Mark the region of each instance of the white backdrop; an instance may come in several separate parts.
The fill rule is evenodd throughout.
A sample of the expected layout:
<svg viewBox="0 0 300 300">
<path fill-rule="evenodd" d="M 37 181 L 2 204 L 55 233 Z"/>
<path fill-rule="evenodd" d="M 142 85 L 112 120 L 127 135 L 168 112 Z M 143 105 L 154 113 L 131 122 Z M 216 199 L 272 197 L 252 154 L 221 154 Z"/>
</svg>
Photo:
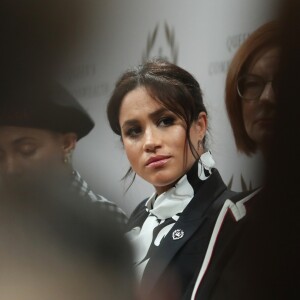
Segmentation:
<svg viewBox="0 0 300 300">
<path fill-rule="evenodd" d="M 95 120 L 96 126 L 90 135 L 79 142 L 74 157 L 74 165 L 82 174 L 95 191 L 114 201 L 129 214 L 139 202 L 153 192 L 153 188 L 139 178 L 125 195 L 126 184 L 120 181 L 129 166 L 118 137 L 113 134 L 108 125 L 106 117 L 106 105 L 116 80 L 124 70 L 140 63 L 148 50 L 148 57 L 164 56 L 191 72 L 199 81 L 204 93 L 204 100 L 208 109 L 210 130 L 209 135 L 209 144 L 217 163 L 217 167 L 227 184 L 233 175 L 233 190 L 241 190 L 241 172 L 248 188 L 251 180 L 253 188 L 262 182 L 261 167 L 261 157 L 257 155 L 251 158 L 237 153 L 224 105 L 224 83 L 228 63 L 238 47 L 248 34 L 260 25 L 272 18 L 276 0 L 166 0 L 162 1 L 130 0 L 104 0 L 90 17 L 90 31 L 69 64 L 67 71 L 66 84 Z M 152 42 L 146 42 L 152 36 Z M 153 34 L 157 27 L 157 35 Z M 165 34 L 168 27 L 169 35 Z"/>
</svg>

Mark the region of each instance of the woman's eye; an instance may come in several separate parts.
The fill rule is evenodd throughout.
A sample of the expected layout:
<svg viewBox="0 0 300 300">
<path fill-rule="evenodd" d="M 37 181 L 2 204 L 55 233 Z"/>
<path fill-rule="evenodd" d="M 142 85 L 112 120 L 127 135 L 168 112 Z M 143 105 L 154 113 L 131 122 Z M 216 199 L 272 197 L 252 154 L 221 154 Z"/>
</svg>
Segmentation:
<svg viewBox="0 0 300 300">
<path fill-rule="evenodd" d="M 175 118 L 173 117 L 164 117 L 160 119 L 158 123 L 158 126 L 166 127 L 170 126 L 174 124 Z"/>
<path fill-rule="evenodd" d="M 125 131 L 125 135 L 132 138 L 136 138 L 141 132 L 141 129 L 138 127 L 133 127 L 131 128 L 130 128 Z"/>
</svg>

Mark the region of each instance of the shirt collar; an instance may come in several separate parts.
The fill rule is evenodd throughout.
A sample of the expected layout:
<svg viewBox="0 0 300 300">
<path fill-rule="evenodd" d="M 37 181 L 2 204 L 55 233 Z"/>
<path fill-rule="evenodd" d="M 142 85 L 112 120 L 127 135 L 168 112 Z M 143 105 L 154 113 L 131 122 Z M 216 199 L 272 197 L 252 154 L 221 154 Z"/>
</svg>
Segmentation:
<svg viewBox="0 0 300 300">
<path fill-rule="evenodd" d="M 150 214 L 155 215 L 159 219 L 166 219 L 171 217 L 182 212 L 194 196 L 200 187 L 207 178 L 211 175 L 213 167 L 216 165 L 210 151 L 206 151 L 208 152 L 203 153 L 188 172 L 180 178 L 180 180 L 171 188 L 167 191 L 158 196 L 157 193 L 153 193 L 151 197 L 148 200 L 145 205 L 147 210 Z"/>
</svg>

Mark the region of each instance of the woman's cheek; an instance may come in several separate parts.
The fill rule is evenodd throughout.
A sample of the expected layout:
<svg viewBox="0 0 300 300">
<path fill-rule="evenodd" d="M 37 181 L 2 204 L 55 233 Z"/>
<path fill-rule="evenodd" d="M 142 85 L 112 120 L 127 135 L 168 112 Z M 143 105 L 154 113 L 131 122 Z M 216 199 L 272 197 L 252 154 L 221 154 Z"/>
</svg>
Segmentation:
<svg viewBox="0 0 300 300">
<path fill-rule="evenodd" d="M 126 140 L 128 141 L 123 141 L 124 143 L 124 148 L 129 161 L 132 167 L 135 168 L 137 162 L 139 157 L 138 145 L 136 142 L 130 141 Z"/>
</svg>

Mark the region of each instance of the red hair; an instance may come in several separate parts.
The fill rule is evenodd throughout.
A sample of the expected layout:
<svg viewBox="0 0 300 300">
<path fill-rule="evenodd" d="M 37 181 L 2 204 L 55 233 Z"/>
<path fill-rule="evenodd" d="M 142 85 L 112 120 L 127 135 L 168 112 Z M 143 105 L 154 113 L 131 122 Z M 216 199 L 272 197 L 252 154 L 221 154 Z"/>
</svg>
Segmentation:
<svg viewBox="0 0 300 300">
<path fill-rule="evenodd" d="M 275 21 L 271 21 L 261 26 L 250 35 L 240 47 L 234 56 L 229 67 L 226 80 L 225 91 L 225 102 L 227 111 L 233 132 L 237 149 L 245 154 L 250 155 L 256 151 L 256 144 L 251 140 L 246 131 L 243 118 L 242 111 L 241 99 L 237 91 L 237 80 L 242 74 L 248 70 L 249 66 L 255 62 L 255 59 L 259 53 L 275 46 L 279 46 L 279 32 L 278 23 Z"/>
</svg>

